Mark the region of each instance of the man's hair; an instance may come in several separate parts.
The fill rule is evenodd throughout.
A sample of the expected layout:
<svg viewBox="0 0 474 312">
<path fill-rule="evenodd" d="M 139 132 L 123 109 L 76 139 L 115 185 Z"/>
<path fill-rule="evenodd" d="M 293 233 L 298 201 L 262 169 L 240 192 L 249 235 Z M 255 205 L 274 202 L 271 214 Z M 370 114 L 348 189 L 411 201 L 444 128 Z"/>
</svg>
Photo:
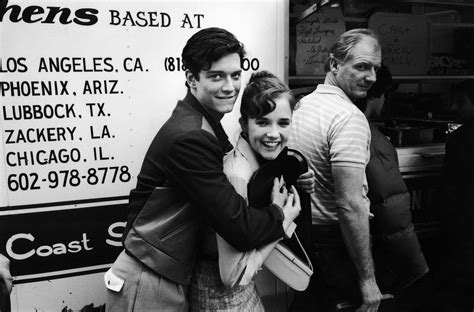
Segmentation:
<svg viewBox="0 0 474 312">
<path fill-rule="evenodd" d="M 359 28 L 347 31 L 340 35 L 337 41 L 331 46 L 329 51 L 330 53 L 328 57 L 324 66 L 325 71 L 328 72 L 330 69 L 330 63 L 331 59 L 334 59 L 342 64 L 343 64 L 349 59 L 351 50 L 353 49 L 355 45 L 361 41 L 366 37 L 370 37 L 374 39 L 379 47 L 380 47 L 378 36 L 370 29 L 364 28 Z"/>
<path fill-rule="evenodd" d="M 221 28 L 214 27 L 203 29 L 194 34 L 187 42 L 182 52 L 182 60 L 183 64 L 193 75 L 199 81 L 199 74 L 201 70 L 209 70 L 214 62 L 227 55 L 237 53 L 242 61 L 245 54 L 245 50 L 243 44 L 230 32 Z"/>
<path fill-rule="evenodd" d="M 275 100 L 283 95 L 287 97 L 289 101 L 291 110 L 293 110 L 296 104 L 296 102 L 291 91 L 287 85 L 277 77 L 268 71 L 261 71 L 252 74 L 248 84 L 245 88 L 243 92 L 240 110 L 241 118 L 246 122 L 248 118 L 256 118 L 261 117 L 275 110 L 276 107 Z"/>
</svg>

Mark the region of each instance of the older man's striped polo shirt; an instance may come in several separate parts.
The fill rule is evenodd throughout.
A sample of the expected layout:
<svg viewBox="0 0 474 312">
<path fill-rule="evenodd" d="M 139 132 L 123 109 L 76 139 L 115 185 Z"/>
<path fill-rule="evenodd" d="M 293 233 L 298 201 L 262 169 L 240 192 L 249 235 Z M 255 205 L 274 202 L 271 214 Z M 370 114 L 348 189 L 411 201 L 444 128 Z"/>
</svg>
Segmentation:
<svg viewBox="0 0 474 312">
<path fill-rule="evenodd" d="M 331 224 L 338 220 L 335 204 L 335 195 L 334 184 L 331 171 L 331 166 L 344 166 L 364 168 L 370 159 L 370 130 L 367 119 L 340 88 L 326 84 L 320 84 L 314 92 L 301 99 L 299 108 L 295 111 L 293 117 L 292 130 L 288 146 L 303 153 L 316 175 L 316 189 L 312 196 L 312 212 L 313 224 Z M 371 204 L 366 196 L 368 188 L 365 176 L 364 177 L 364 187 L 361 191 L 366 199 L 367 210 Z"/>
</svg>

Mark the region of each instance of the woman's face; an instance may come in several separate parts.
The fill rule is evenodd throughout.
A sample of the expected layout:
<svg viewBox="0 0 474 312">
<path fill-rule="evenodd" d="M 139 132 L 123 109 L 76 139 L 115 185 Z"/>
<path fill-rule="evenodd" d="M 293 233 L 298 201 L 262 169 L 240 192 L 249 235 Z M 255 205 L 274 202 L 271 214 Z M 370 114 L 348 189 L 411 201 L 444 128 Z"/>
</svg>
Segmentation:
<svg viewBox="0 0 474 312">
<path fill-rule="evenodd" d="M 275 159 L 286 145 L 290 134 L 290 128 L 292 115 L 292 111 L 287 97 L 283 95 L 274 100 L 276 105 L 275 110 L 268 114 L 261 117 L 248 119 L 248 134 L 249 142 L 253 150 L 263 158 L 266 160 L 271 160 Z"/>
</svg>

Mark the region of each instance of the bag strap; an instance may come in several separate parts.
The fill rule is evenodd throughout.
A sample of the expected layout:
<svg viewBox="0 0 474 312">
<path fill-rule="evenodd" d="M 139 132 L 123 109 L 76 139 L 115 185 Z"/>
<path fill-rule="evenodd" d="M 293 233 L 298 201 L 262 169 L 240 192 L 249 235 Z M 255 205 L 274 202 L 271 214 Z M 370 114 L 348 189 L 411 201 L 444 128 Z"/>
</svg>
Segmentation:
<svg viewBox="0 0 474 312">
<path fill-rule="evenodd" d="M 310 267 L 311 272 L 313 272 L 313 267 L 309 257 L 307 254 L 306 250 L 305 250 L 300 241 L 296 232 L 294 232 L 294 235 L 298 243 L 298 244 L 303 252 L 306 258 L 307 263 L 309 264 L 309 269 Z"/>
</svg>

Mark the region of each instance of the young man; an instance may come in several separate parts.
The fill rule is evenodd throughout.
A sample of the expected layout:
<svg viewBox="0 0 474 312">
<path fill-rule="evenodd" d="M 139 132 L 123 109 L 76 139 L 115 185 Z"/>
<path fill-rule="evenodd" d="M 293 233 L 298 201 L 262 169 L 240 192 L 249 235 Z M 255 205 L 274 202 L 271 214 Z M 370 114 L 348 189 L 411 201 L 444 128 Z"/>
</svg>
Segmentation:
<svg viewBox="0 0 474 312">
<path fill-rule="evenodd" d="M 183 62 L 186 67 L 186 85 L 188 89 L 186 97 L 178 102 L 171 116 L 158 132 L 147 152 L 139 175 L 136 188 L 130 192 L 130 210 L 123 238 L 125 251 L 121 253 L 110 270 L 106 274 L 107 298 L 106 311 L 187 311 L 186 288 L 189 282 L 195 258 L 202 235 L 201 226 L 206 223 L 238 250 L 247 251 L 281 238 L 285 233 L 282 222 L 293 206 L 284 204 L 288 194 L 280 191 L 281 185 L 275 184 L 272 195 L 273 204 L 258 210 L 249 207 L 228 181 L 223 171 L 223 156 L 231 147 L 219 120 L 233 109 L 241 84 L 241 62 L 244 55 L 243 45 L 228 31 L 218 28 L 208 28 L 199 31 L 189 39 L 182 53 Z"/>
<path fill-rule="evenodd" d="M 370 29 L 353 29 L 342 34 L 331 48 L 329 57 L 325 67 L 327 73 L 324 84 L 320 84 L 314 92 L 301 99 L 300 107 L 294 114 L 290 147 L 301 151 L 307 159 L 316 176 L 316 187 L 312 197 L 312 215 L 313 229 L 312 238 L 316 247 L 314 284 L 320 286 L 312 296 L 318 303 L 317 310 L 332 309 L 338 301 L 347 300 L 360 304 L 358 311 L 377 311 L 382 297 L 375 279 L 374 268 L 370 246 L 369 219 L 369 209 L 370 203 L 367 197 L 367 184 L 365 174 L 365 168 L 369 160 L 370 140 L 370 131 L 368 123 L 364 115 L 353 103 L 356 99 L 365 97 L 368 90 L 376 80 L 376 71 L 381 65 L 381 48 L 375 35 Z"/>
</svg>

